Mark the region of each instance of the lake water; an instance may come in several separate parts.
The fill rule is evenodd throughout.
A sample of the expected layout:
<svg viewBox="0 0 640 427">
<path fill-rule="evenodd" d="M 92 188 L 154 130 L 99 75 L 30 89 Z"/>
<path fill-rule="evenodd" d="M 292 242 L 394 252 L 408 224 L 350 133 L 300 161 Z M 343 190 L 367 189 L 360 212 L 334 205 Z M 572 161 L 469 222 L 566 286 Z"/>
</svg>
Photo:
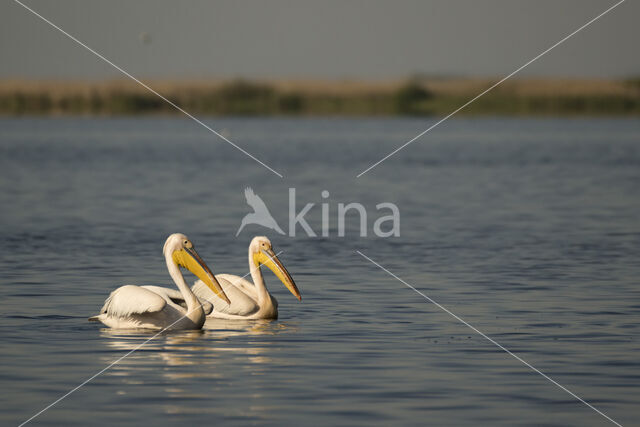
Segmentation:
<svg viewBox="0 0 640 427">
<path fill-rule="evenodd" d="M 207 322 L 203 331 L 161 334 L 32 421 L 32 425 L 226 425 L 606 425 L 610 422 L 356 253 L 362 252 L 620 423 L 636 426 L 640 417 L 640 121 L 629 119 L 451 119 L 362 177 L 355 175 L 433 123 L 423 119 L 212 119 L 207 122 L 280 173 L 281 179 L 193 122 L 178 118 L 104 119 L 0 119 L 0 343 L 0 425 L 18 425 L 153 335 L 112 331 L 85 319 L 97 313 L 109 291 L 124 283 L 171 285 L 162 256 L 162 244 L 171 232 L 187 233 L 215 273 L 247 273 L 246 248 L 253 234 L 268 234 L 304 297 L 300 303 L 267 271 L 267 284 L 280 301 L 280 320 L 269 322 Z M 264 199 L 280 226 L 288 230 L 289 188 L 295 188 L 298 212 L 306 203 L 316 203 L 306 218 L 318 235 L 322 224 L 320 203 L 328 203 L 329 237 L 310 237 L 298 226 L 296 237 L 282 236 L 252 224 L 235 237 L 241 218 L 250 211 L 242 192 L 249 185 Z M 401 213 L 401 236 L 390 238 L 371 237 L 379 203 L 396 203 Z M 367 237 L 360 237 L 358 217 L 348 216 L 346 237 L 337 236 L 337 205 L 357 201 L 367 208 Z"/>
</svg>

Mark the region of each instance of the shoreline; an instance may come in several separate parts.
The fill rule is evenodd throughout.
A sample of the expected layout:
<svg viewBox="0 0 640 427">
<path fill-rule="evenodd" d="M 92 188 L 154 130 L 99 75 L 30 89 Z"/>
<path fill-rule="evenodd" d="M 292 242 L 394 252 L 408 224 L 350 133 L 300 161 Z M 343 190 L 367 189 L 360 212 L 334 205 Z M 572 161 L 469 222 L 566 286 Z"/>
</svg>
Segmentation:
<svg viewBox="0 0 640 427">
<path fill-rule="evenodd" d="M 144 80 L 155 90 L 190 113 L 205 116 L 359 117 L 368 116 L 444 116 L 461 106 L 495 83 L 498 79 L 482 78 L 450 78 L 417 77 L 401 80 L 373 81 L 338 80 L 246 80 L 242 79 L 220 80 Z M 640 78 L 615 80 L 593 79 L 523 78 L 506 81 L 456 114 L 463 116 L 514 116 L 518 117 L 573 116 L 640 116 Z M 0 80 L 0 116 L 130 116 L 177 115 L 182 114 L 166 102 L 136 83 L 128 80 L 84 81 L 66 81 L 10 80 Z"/>
</svg>

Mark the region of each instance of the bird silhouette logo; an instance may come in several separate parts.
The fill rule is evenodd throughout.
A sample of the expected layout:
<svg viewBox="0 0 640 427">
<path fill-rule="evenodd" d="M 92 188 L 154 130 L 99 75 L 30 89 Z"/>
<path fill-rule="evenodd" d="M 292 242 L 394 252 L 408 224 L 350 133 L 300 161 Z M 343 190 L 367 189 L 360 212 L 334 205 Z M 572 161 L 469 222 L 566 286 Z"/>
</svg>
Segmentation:
<svg viewBox="0 0 640 427">
<path fill-rule="evenodd" d="M 247 187 L 244 192 L 247 204 L 255 211 L 245 215 L 236 234 L 236 238 L 244 227 L 249 224 L 256 224 L 274 230 L 279 233 L 284 235 L 285 233 L 280 227 L 272 216 L 263 200 L 249 187 Z"/>
</svg>

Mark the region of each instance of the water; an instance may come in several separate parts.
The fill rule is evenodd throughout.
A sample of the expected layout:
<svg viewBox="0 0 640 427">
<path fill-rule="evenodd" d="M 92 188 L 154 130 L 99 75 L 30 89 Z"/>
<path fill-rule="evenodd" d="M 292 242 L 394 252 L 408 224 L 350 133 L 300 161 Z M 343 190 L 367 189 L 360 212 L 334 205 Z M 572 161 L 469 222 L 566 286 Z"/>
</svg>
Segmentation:
<svg viewBox="0 0 640 427">
<path fill-rule="evenodd" d="M 431 124 L 427 119 L 216 119 L 210 124 L 285 176 L 281 179 L 185 118 L 73 119 L 0 119 L 0 274 L 0 424 L 17 425 L 151 337 L 148 333 L 113 332 L 85 319 L 98 311 L 109 291 L 124 283 L 170 285 L 160 250 L 168 233 L 185 232 L 215 272 L 247 273 L 246 248 L 251 236 L 269 231 L 252 225 L 235 238 L 241 217 L 249 211 L 243 197 L 244 186 L 253 186 L 286 231 L 289 187 L 296 187 L 297 207 L 316 202 L 307 219 L 318 235 L 321 230 L 321 202 L 329 203 L 330 236 L 310 238 L 298 226 L 296 238 L 268 233 L 302 292 L 301 304 L 268 272 L 266 282 L 281 303 L 278 322 L 207 322 L 205 331 L 161 334 L 34 420 L 33 425 L 254 425 L 608 425 L 607 420 L 510 356 L 356 253 L 361 251 L 622 424 L 633 425 L 640 415 L 640 290 L 637 278 L 640 274 L 640 124 L 637 120 L 459 119 L 449 121 L 359 179 L 354 176 Z M 395 202 L 401 211 L 401 237 L 371 237 L 378 202 Z M 347 237 L 337 236 L 337 203 L 361 202 L 368 210 L 367 237 L 360 237 L 356 215 L 347 218 Z"/>
</svg>

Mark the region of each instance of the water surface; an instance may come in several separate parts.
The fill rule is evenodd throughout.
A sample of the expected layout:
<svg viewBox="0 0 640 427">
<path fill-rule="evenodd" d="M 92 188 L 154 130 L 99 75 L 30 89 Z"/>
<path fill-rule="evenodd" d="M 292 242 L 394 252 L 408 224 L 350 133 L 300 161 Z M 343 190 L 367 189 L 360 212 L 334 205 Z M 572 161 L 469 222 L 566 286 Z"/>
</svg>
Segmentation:
<svg viewBox="0 0 640 427">
<path fill-rule="evenodd" d="M 125 283 L 170 285 L 161 252 L 165 237 L 174 231 L 186 233 L 215 272 L 246 274 L 246 245 L 254 234 L 268 234 L 301 289 L 301 304 L 268 272 L 267 284 L 280 301 L 280 319 L 273 322 L 208 322 L 204 331 L 162 334 L 34 420 L 33 425 L 166 425 L 207 423 L 229 425 L 606 425 L 608 421 L 355 253 L 363 252 L 624 425 L 634 425 L 640 415 L 640 290 L 637 278 L 640 274 L 640 124 L 637 120 L 465 119 L 449 121 L 359 179 L 354 176 L 430 125 L 429 119 L 210 119 L 210 124 L 285 176 L 281 179 L 188 120 L 172 118 L 128 119 L 64 119 L 0 119 L 0 343 L 0 423 L 17 425 L 150 337 L 147 333 L 113 332 L 85 319 L 98 311 L 110 290 Z M 317 203 L 306 218 L 319 235 L 321 230 L 321 202 L 329 203 L 330 236 L 311 238 L 299 227 L 296 237 L 282 236 L 253 225 L 234 237 L 242 216 L 249 212 L 242 192 L 246 185 L 254 188 L 286 231 L 289 206 L 288 189 L 295 186 L 299 211 L 305 203 Z M 337 204 L 359 202 L 368 208 L 367 229 L 371 235 L 378 202 L 394 202 L 401 211 L 401 237 L 392 238 L 360 237 L 356 215 L 347 218 L 347 236 L 337 237 Z"/>
</svg>

